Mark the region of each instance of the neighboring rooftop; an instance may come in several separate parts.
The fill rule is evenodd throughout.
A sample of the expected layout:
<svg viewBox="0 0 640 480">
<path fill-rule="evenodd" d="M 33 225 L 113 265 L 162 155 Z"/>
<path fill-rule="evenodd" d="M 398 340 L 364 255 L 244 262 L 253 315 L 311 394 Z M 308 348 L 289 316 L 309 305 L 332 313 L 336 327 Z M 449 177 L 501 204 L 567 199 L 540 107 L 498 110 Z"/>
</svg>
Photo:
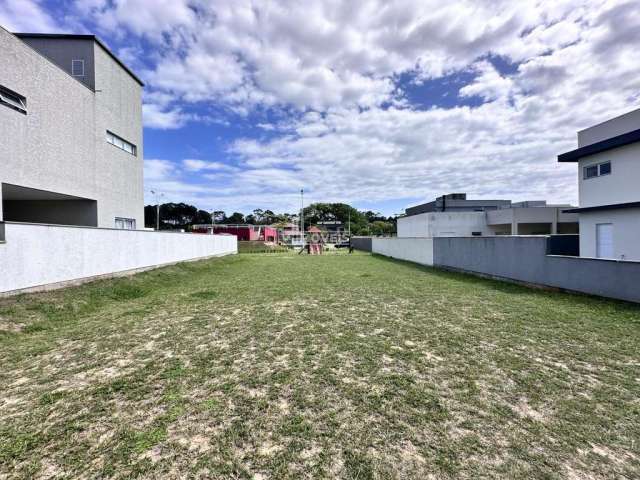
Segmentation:
<svg viewBox="0 0 640 480">
<path fill-rule="evenodd" d="M 438 197 L 434 201 L 407 208 L 405 211 L 407 216 L 417 215 L 423 213 L 451 211 L 466 212 L 493 210 L 510 206 L 511 200 L 468 200 L 466 193 L 452 193 Z"/>
</svg>

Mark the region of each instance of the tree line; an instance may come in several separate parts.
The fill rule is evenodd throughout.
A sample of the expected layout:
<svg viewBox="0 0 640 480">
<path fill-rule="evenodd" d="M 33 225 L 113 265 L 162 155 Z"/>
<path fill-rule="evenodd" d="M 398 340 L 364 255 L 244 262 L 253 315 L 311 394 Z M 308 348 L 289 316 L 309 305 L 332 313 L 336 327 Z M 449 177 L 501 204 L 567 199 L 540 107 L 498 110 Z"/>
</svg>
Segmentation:
<svg viewBox="0 0 640 480">
<path fill-rule="evenodd" d="M 183 203 L 166 203 L 160 205 L 160 230 L 189 230 L 193 225 L 202 224 L 242 224 L 283 226 L 289 223 L 297 223 L 299 219 L 298 214 L 288 213 L 275 213 L 270 210 L 256 209 L 246 215 L 240 212 L 234 212 L 229 216 L 222 210 L 208 212 L 191 205 Z M 394 217 L 385 217 L 377 212 L 369 211 L 361 211 L 349 205 L 342 203 L 314 203 L 304 208 L 304 215 L 305 225 L 315 225 L 320 222 L 333 221 L 339 221 L 346 229 L 350 223 L 350 228 L 353 235 L 386 235 L 396 232 L 396 223 Z M 148 204 L 145 208 L 145 227 L 150 228 L 155 228 L 157 219 L 157 206 Z"/>
</svg>

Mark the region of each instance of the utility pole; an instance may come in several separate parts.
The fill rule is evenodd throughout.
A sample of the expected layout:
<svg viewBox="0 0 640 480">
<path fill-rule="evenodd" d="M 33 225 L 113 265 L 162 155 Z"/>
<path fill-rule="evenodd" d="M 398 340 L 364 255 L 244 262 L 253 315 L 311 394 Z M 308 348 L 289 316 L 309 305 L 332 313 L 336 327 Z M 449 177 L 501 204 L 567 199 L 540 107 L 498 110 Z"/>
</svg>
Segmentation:
<svg viewBox="0 0 640 480">
<path fill-rule="evenodd" d="M 149 191 L 155 196 L 156 202 L 156 211 L 157 209 L 156 216 L 156 231 L 160 231 L 160 207 L 159 198 L 164 196 L 164 194 L 156 191 L 154 190 Z"/>
</svg>

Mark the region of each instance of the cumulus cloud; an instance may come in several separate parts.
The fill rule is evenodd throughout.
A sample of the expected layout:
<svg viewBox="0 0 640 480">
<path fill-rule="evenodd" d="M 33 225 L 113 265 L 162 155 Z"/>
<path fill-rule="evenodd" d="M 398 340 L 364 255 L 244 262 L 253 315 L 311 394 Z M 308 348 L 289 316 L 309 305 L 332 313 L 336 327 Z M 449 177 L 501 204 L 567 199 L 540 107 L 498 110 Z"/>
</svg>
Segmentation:
<svg viewBox="0 0 640 480">
<path fill-rule="evenodd" d="M 0 25 L 6 29 L 13 32 L 57 32 L 62 29 L 47 12 L 43 8 L 40 1 L 36 0 L 2 0 L 0 3 Z"/>
<path fill-rule="evenodd" d="M 170 129 L 177 129 L 183 127 L 192 117 L 192 116 L 183 112 L 180 108 L 176 107 L 167 109 L 163 109 L 159 104 L 143 104 L 143 122 L 145 127 L 165 130 Z"/>
<path fill-rule="evenodd" d="M 145 122 L 150 128 L 183 128 L 187 123 L 204 120 L 191 109 L 208 105 L 254 123 L 260 134 L 242 136 L 229 143 L 226 153 L 237 166 L 234 171 L 221 167 L 230 163 L 191 159 L 172 163 L 175 170 L 156 162 L 150 174 L 186 199 L 237 209 L 253 201 L 274 207 L 297 203 L 297 192 L 302 185 L 313 200 L 382 201 L 399 198 L 429 197 L 456 190 L 474 195 L 577 201 L 575 167 L 556 164 L 556 154 L 575 147 L 575 131 L 637 107 L 640 102 L 639 60 L 640 5 L 627 0 L 543 0 L 532 2 L 460 0 L 455 2 L 424 0 L 338 2 L 330 1 L 299 2 L 292 0 L 258 3 L 247 0 L 221 0 L 214 3 L 201 0 L 78 0 L 77 6 L 108 34 L 138 38 L 150 44 L 152 53 L 142 73 L 148 84 L 145 100 Z M 410 103 L 407 83 L 443 82 L 454 74 L 464 74 L 465 81 L 452 94 L 460 105 L 442 107 L 438 98 L 426 98 L 421 106 Z M 278 113 L 265 121 L 264 111 Z"/>
</svg>

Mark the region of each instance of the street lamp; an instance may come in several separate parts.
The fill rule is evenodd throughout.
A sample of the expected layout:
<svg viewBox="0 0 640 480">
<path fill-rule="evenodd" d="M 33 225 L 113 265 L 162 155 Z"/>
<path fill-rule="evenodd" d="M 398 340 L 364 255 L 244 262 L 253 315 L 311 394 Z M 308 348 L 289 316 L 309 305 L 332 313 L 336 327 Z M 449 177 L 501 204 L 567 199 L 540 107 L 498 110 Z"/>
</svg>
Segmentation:
<svg viewBox="0 0 640 480">
<path fill-rule="evenodd" d="M 160 230 L 160 207 L 159 198 L 164 197 L 164 193 L 159 192 L 155 190 L 150 190 L 151 193 L 155 196 L 157 212 L 156 219 L 156 231 Z"/>
</svg>

